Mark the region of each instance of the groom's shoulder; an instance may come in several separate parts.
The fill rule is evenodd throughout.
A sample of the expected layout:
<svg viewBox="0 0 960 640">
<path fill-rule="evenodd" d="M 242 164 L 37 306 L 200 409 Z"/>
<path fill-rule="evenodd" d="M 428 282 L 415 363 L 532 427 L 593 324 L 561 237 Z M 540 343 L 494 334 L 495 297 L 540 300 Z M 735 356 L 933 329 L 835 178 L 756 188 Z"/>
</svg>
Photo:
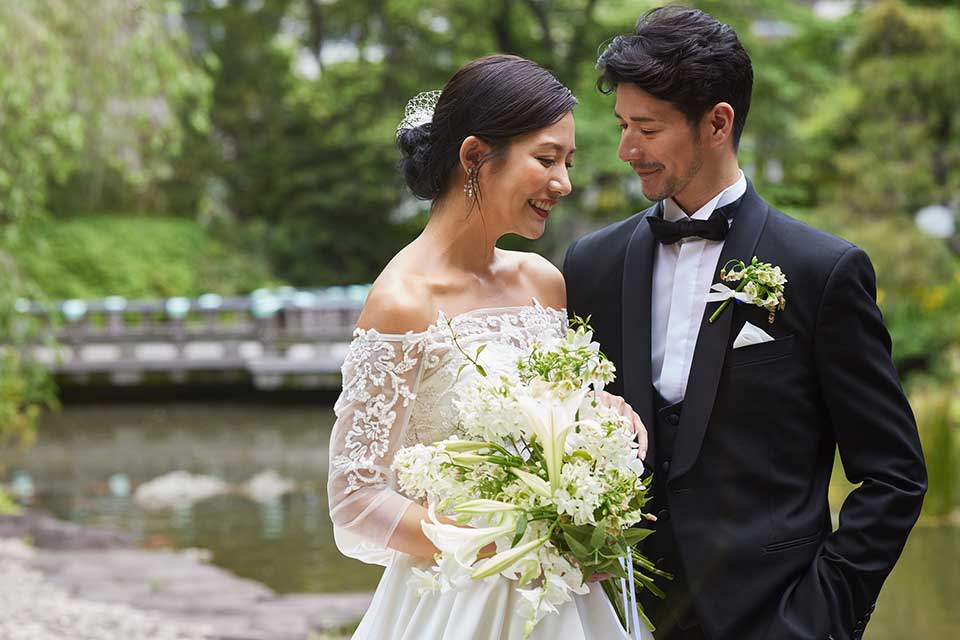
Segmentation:
<svg viewBox="0 0 960 640">
<path fill-rule="evenodd" d="M 769 216 L 767 222 L 767 229 L 788 244 L 792 251 L 800 254 L 809 259 L 820 258 L 832 263 L 843 254 L 856 246 L 850 241 L 811 225 L 768 204 Z"/>
<path fill-rule="evenodd" d="M 652 209 L 652 207 L 624 219 L 600 228 L 578 239 L 571 245 L 569 253 L 575 253 L 587 256 L 597 256 L 601 251 L 604 256 L 621 256 L 625 253 L 626 247 L 637 226 Z"/>
</svg>

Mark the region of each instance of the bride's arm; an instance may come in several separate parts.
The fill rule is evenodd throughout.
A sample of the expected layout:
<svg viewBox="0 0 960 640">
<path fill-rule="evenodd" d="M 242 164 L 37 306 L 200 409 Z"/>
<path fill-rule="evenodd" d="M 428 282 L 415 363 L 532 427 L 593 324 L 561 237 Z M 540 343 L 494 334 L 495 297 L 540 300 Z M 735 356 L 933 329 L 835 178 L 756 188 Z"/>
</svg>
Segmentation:
<svg viewBox="0 0 960 640">
<path fill-rule="evenodd" d="M 392 296 L 392 301 L 384 298 L 381 291 L 372 291 L 358 324 L 359 329 L 343 364 L 343 391 L 335 406 L 336 420 L 330 439 L 328 489 L 330 514 L 338 547 L 344 554 L 370 563 L 388 564 L 394 550 L 430 560 L 438 550 L 422 532 L 421 523 L 428 520 L 427 509 L 398 493 L 395 473 L 391 465 L 409 421 L 424 366 L 425 352 L 422 329 L 428 325 L 421 295 Z"/>
<path fill-rule="evenodd" d="M 377 332 L 360 330 L 352 343 L 343 366 L 343 391 L 335 406 L 336 421 L 331 434 L 329 453 L 328 493 L 330 513 L 337 545 L 344 554 L 370 563 L 388 564 L 394 550 L 422 557 L 432 557 L 435 549 L 419 528 L 423 508 L 397 492 L 396 475 L 391 466 L 409 419 L 423 367 L 424 347 L 421 336 L 384 335 Z"/>
</svg>

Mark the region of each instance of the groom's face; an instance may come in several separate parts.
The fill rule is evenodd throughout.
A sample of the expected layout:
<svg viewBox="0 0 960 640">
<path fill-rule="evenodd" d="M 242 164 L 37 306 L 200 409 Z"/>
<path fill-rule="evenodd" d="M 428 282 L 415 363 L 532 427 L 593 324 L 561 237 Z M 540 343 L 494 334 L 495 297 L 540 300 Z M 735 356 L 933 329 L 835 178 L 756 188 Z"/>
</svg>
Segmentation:
<svg viewBox="0 0 960 640">
<path fill-rule="evenodd" d="M 669 102 L 658 99 L 631 83 L 621 83 L 616 90 L 616 103 L 614 112 L 619 122 L 622 133 L 618 151 L 620 159 L 630 164 L 641 180 L 643 193 L 651 201 L 663 200 L 680 194 L 698 174 L 703 165 L 703 152 L 697 130 L 691 126 L 686 117 Z"/>
</svg>

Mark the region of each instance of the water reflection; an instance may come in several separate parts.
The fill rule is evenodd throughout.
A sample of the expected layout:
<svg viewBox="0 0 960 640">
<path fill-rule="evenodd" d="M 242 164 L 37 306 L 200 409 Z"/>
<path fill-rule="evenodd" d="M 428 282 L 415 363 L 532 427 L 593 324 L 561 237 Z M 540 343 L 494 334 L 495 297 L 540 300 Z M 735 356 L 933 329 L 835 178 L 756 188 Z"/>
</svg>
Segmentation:
<svg viewBox="0 0 960 640">
<path fill-rule="evenodd" d="M 39 440 L 33 449 L 7 461 L 8 481 L 15 477 L 23 488 L 29 479 L 33 503 L 74 522 L 121 527 L 146 546 L 200 547 L 212 551 L 213 562 L 238 574 L 264 582 L 279 592 L 318 592 L 368 590 L 374 588 L 381 569 L 343 558 L 335 548 L 327 512 L 325 482 L 328 436 L 334 418 L 330 407 L 283 406 L 238 404 L 182 405 L 157 406 L 153 405 L 74 406 L 42 418 Z M 236 490 L 193 504 L 162 510 L 144 510 L 130 497 L 141 484 L 177 470 L 222 479 Z M 283 479 L 293 479 L 297 487 L 284 495 Z M 256 475 L 267 470 L 275 471 L 278 476 Z"/>
<path fill-rule="evenodd" d="M 43 416 L 38 445 L 7 464 L 8 482 L 16 478 L 25 495 L 33 494 L 33 501 L 72 521 L 118 527 L 132 533 L 143 545 L 209 549 L 213 562 L 238 574 L 264 582 L 281 593 L 369 590 L 375 586 L 380 569 L 343 558 L 336 549 L 327 513 L 325 483 L 326 448 L 333 417 L 330 407 L 188 404 L 183 405 L 101 406 L 69 407 L 59 414 Z M 867 640 L 939 639 L 960 637 L 960 571 L 960 528 L 919 527 L 913 534 L 896 569 L 886 583 L 866 633 Z M 296 490 L 259 502 L 236 490 L 190 505 L 162 511 L 145 511 L 130 497 L 142 483 L 176 470 L 216 477 L 239 488 L 267 469 L 296 482 Z M 837 483 L 835 504 L 849 487 Z"/>
</svg>

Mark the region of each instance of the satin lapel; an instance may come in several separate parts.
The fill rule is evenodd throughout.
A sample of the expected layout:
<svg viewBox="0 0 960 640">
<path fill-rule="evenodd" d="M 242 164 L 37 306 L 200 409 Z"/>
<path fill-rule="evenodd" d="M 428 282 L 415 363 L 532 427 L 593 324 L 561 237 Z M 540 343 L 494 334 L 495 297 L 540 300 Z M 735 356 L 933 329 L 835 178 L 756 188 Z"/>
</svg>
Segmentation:
<svg viewBox="0 0 960 640">
<path fill-rule="evenodd" d="M 731 304 L 712 324 L 707 321 L 719 303 L 709 303 L 704 313 L 692 361 L 676 443 L 674 456 L 669 473 L 670 481 L 688 472 L 697 459 L 711 415 L 727 348 L 734 314 Z M 711 284 L 721 281 L 719 272 L 729 260 L 739 259 L 749 262 L 752 258 L 767 218 L 767 205 L 756 193 L 749 181 L 747 189 L 734 216 L 734 220 L 724 244 Z"/>
<path fill-rule="evenodd" d="M 622 299 L 622 369 L 619 373 L 623 378 L 625 398 L 641 418 L 648 434 L 648 452 L 645 462 L 649 468 L 653 466 L 655 453 L 651 361 L 651 296 L 653 265 L 656 243 L 647 221 L 643 218 L 637 226 L 627 246 L 624 264 Z M 644 213 L 651 216 L 656 210 L 655 206 Z"/>
</svg>

